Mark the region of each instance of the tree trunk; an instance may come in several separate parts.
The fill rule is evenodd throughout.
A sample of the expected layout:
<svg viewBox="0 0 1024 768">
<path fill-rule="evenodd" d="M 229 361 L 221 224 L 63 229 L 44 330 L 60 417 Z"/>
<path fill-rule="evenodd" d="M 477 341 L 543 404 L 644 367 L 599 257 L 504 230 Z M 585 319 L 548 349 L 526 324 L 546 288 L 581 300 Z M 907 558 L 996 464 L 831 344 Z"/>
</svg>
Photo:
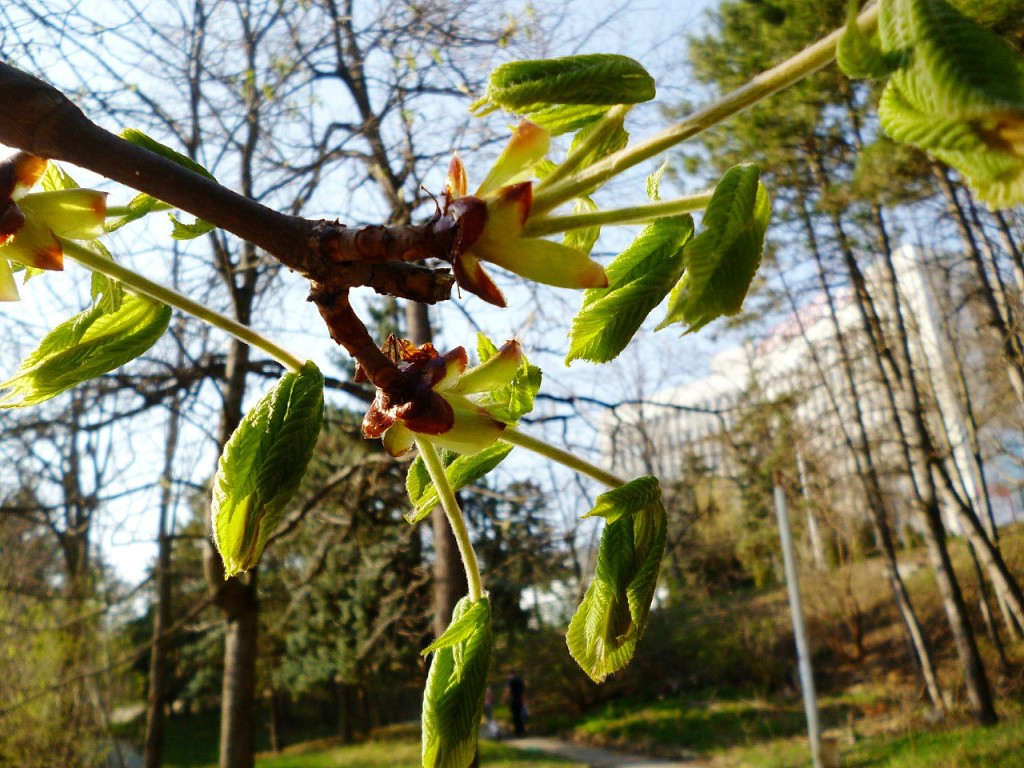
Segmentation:
<svg viewBox="0 0 1024 768">
<path fill-rule="evenodd" d="M 979 611 L 987 633 L 997 655 L 1000 671 L 1005 674 L 1010 671 L 1010 665 L 1006 656 L 1004 647 L 989 604 L 989 590 L 974 546 L 968 543 L 968 550 L 970 555 L 972 567 L 978 587 L 978 597 Z"/>
<path fill-rule="evenodd" d="M 273 687 L 269 687 L 266 698 L 267 702 L 268 728 L 268 733 L 271 751 L 275 753 L 280 753 L 284 745 L 281 733 L 281 722 L 280 713 L 281 705 L 279 692 Z"/>
<path fill-rule="evenodd" d="M 1011 258 L 1014 277 L 1018 292 L 1024 295 L 1024 255 L 1014 239 L 1010 224 L 1003 211 L 996 211 L 992 213 L 996 220 L 998 229 L 1003 246 Z"/>
<path fill-rule="evenodd" d="M 338 700 L 338 736 L 343 744 L 349 744 L 354 742 L 356 733 L 355 723 L 358 709 L 355 686 L 350 683 L 336 683 L 336 693 Z"/>
<path fill-rule="evenodd" d="M 949 556 L 933 472 L 938 458 L 926 421 L 922 397 L 909 355 L 908 338 L 903 324 L 898 300 L 894 302 L 893 313 L 897 328 L 898 344 L 905 370 L 895 360 L 882 332 L 882 323 L 863 274 L 857 262 L 838 211 L 832 209 L 831 223 L 854 290 L 853 294 L 864 332 L 871 344 L 872 357 L 892 407 L 892 416 L 901 433 L 902 443 L 923 524 L 923 533 L 939 590 L 961 664 L 968 695 L 975 717 L 980 723 L 989 724 L 997 721 L 991 692 L 960 588 Z M 828 180 L 820 154 L 810 138 L 811 148 L 809 155 L 812 172 L 822 194 L 828 191 Z M 897 392 L 902 394 L 913 439 L 907 440 L 902 424 L 903 415 L 898 406 Z M 898 295 L 898 285 L 892 284 L 889 288 Z M 891 258 L 886 258 L 887 267 L 892 270 Z"/>
<path fill-rule="evenodd" d="M 960 497 L 954 498 L 954 503 L 960 504 L 976 499 L 974 509 L 980 508 L 985 535 L 991 543 L 993 549 L 1001 556 L 999 532 L 995 522 L 991 498 L 988 489 L 985 463 L 982 451 L 976 414 L 964 367 L 958 355 L 953 354 L 950 359 L 956 391 L 963 413 L 962 426 L 965 444 L 963 453 L 968 477 L 960 479 L 966 501 L 962 502 Z M 1012 588 L 1000 588 L 998 579 L 990 575 L 998 605 L 1005 625 L 1013 638 L 1024 638 L 1024 626 L 1019 621 L 1011 604 L 1016 602 L 1011 594 Z M 948 341 L 953 342 L 953 333 L 947 326 L 942 330 Z M 976 496 L 968 492 L 968 486 L 973 486 Z M 956 466 L 955 458 L 952 464 Z"/>
<path fill-rule="evenodd" d="M 1015 621 L 1024 625 L 1024 594 L 998 549 L 994 548 L 977 516 L 973 513 L 973 509 L 956 493 L 952 483 L 952 479 L 944 467 L 938 466 L 935 472 L 944 483 L 953 498 L 963 532 L 968 541 L 975 549 L 977 554 L 996 590 L 1002 593 L 1008 608 Z"/>
<path fill-rule="evenodd" d="M 258 618 L 257 575 L 255 569 L 248 573 L 246 583 L 234 577 L 225 584 L 237 584 L 237 588 L 228 590 L 232 593 L 232 602 L 237 610 L 225 618 L 225 644 L 220 737 L 221 747 L 220 768 L 252 768 L 255 764 L 255 720 L 256 698 L 255 674 L 257 655 Z"/>
<path fill-rule="evenodd" d="M 171 623 L 171 550 L 172 532 L 170 524 L 170 516 L 173 498 L 173 464 L 178 442 L 180 418 L 178 412 L 179 399 L 176 395 L 170 404 L 170 411 L 166 436 L 159 508 L 158 535 L 158 552 L 156 570 L 156 598 L 149 670 L 145 736 L 143 748 L 143 768 L 160 768 L 163 756 L 164 736 L 164 712 L 167 696 L 167 656 L 170 639 L 165 634 Z"/>
<path fill-rule="evenodd" d="M 903 317 L 904 305 L 901 295 L 898 271 L 895 266 L 881 211 L 875 208 L 875 220 L 880 236 L 879 242 L 887 277 L 896 328 L 896 346 L 903 372 L 905 397 L 910 412 L 918 449 L 924 462 L 918 465 L 929 467 L 927 483 L 934 486 L 934 476 L 938 476 L 954 503 L 960 526 L 985 566 L 1001 604 L 1005 604 L 1017 623 L 1024 625 L 1024 593 L 1012 575 L 994 541 L 990 539 L 970 499 L 965 499 L 958 493 L 949 467 L 952 457 L 947 461 L 943 458 L 928 428 L 924 414 L 924 407 L 910 350 L 909 337 Z M 1009 365 L 1008 371 L 1016 370 L 1015 366 Z M 938 496 L 934 487 L 929 492 Z"/>
<path fill-rule="evenodd" d="M 988 329 L 1003 352 L 1006 373 L 1021 406 L 1024 410 L 1024 351 L 1019 337 L 1005 314 L 1009 308 L 1005 301 L 1001 301 L 992 283 L 992 276 L 971 228 L 967 215 L 959 200 L 946 168 L 935 163 L 932 170 L 947 201 L 947 209 L 957 228 L 968 259 L 973 266 L 978 280 L 977 289 L 983 299 L 988 312 Z"/>
<path fill-rule="evenodd" d="M 899 572 L 895 544 L 889 524 L 890 513 L 882 490 L 881 482 L 861 403 L 861 396 L 852 360 L 831 292 L 806 199 L 801 197 L 801 213 L 809 244 L 815 259 L 820 287 L 826 299 L 840 358 L 840 368 L 850 393 L 856 429 L 856 441 L 847 429 L 846 424 L 840 420 L 844 440 L 853 458 L 858 477 L 863 485 L 873 528 L 883 556 L 887 578 L 907 633 L 916 666 L 920 674 L 934 712 L 942 718 L 945 714 L 945 705 L 931 652 L 916 614 L 908 591 Z M 808 349 L 837 415 L 843 413 L 838 398 L 829 381 L 826 366 L 822 363 L 815 347 L 808 340 Z"/>
</svg>

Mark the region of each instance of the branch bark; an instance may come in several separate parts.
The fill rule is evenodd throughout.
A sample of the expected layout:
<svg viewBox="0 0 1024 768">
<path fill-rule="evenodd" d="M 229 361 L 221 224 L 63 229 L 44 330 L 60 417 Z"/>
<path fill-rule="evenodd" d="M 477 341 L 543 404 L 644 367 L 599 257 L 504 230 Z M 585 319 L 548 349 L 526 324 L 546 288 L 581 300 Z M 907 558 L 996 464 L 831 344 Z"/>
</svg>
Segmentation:
<svg viewBox="0 0 1024 768">
<path fill-rule="evenodd" d="M 147 194 L 208 221 L 265 250 L 289 268 L 312 280 L 331 280 L 340 264 L 348 262 L 418 261 L 428 258 L 447 259 L 456 231 L 452 220 L 438 216 L 421 225 L 347 227 L 336 221 L 314 220 L 283 214 L 235 192 L 202 175 L 136 145 L 94 123 L 60 91 L 40 79 L 0 61 L 0 93 L 10 108 L 0 113 L 0 142 L 48 159 L 72 163 Z M 381 277 L 376 271 L 354 272 L 368 279 Z M 417 296 L 418 300 L 438 301 L 441 297 L 436 295 L 429 299 Z"/>
</svg>

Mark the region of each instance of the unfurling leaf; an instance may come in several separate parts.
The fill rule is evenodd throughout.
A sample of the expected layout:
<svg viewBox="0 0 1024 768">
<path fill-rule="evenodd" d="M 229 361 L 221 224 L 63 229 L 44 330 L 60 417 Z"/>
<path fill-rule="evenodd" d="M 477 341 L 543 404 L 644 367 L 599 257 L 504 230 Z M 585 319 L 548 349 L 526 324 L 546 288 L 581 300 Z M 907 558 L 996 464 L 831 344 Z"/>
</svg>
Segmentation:
<svg viewBox="0 0 1024 768">
<path fill-rule="evenodd" d="M 683 247 L 693 231 L 693 220 L 689 215 L 657 220 L 644 229 L 632 244 L 606 268 L 609 284 L 607 288 L 586 290 L 580 312 L 574 317 L 570 334 L 570 347 L 565 363 L 580 359 L 596 362 L 611 361 L 626 347 L 650 312 L 662 301 L 679 279 L 683 266 Z"/>
<path fill-rule="evenodd" d="M 115 311 L 110 311 L 110 305 L 102 301 L 96 303 L 89 309 L 69 319 L 55 328 L 43 338 L 37 349 L 24 360 L 15 375 L 0 385 L 6 392 L 0 400 L 0 407 L 8 408 L 34 405 L 45 401 L 83 382 L 113 370 L 142 355 L 156 342 L 167 328 L 172 313 L 169 307 L 146 298 L 127 293 Z"/>
<path fill-rule="evenodd" d="M 606 54 L 590 54 L 552 59 L 519 61 L 501 65 L 492 72 L 484 97 L 472 107 L 479 115 L 500 108 L 523 115 L 546 111 L 551 105 L 598 105 L 633 104 L 651 100 L 655 94 L 654 80 L 638 62 L 626 56 Z"/>
<path fill-rule="evenodd" d="M 624 148 L 628 143 L 629 135 L 625 128 L 625 111 L 611 114 L 581 129 L 573 138 L 566 160 L 574 170 L 580 170 L 596 163 L 605 157 Z"/>
<path fill-rule="evenodd" d="M 142 132 L 135 129 L 126 129 L 121 133 L 121 137 L 132 143 L 205 177 L 213 181 L 217 181 L 208 170 L 194 160 L 159 142 Z M 151 212 L 159 204 L 156 199 L 144 194 L 138 196 L 131 201 L 127 215 L 108 225 L 108 231 L 112 231 Z M 194 223 L 188 224 L 182 222 L 173 215 L 169 214 L 173 227 L 171 236 L 175 239 L 186 240 L 197 238 L 215 229 L 214 224 L 198 218 Z"/>
<path fill-rule="evenodd" d="M 483 334 L 478 334 L 477 350 L 480 363 L 465 373 L 456 387 L 470 386 L 474 393 L 474 403 L 502 424 L 515 425 L 520 418 L 532 410 L 535 397 L 541 386 L 541 370 L 526 359 L 516 343 L 513 348 L 508 342 L 500 349 Z M 448 481 L 454 490 L 458 490 L 480 479 L 492 470 L 508 456 L 514 446 L 499 441 L 473 454 L 459 454 L 442 449 L 440 453 Z M 406 484 L 413 510 L 405 516 L 411 524 L 423 519 L 440 503 L 437 491 L 421 458 L 417 457 L 409 467 Z M 514 365 L 514 376 L 507 368 Z"/>
<path fill-rule="evenodd" d="M 606 492 L 597 497 L 594 508 L 583 517 L 603 517 L 607 523 L 612 523 L 619 519 L 623 514 L 629 514 L 631 510 L 637 510 L 642 509 L 660 500 L 661 496 L 660 482 L 652 476 L 644 476 L 619 487 Z"/>
<path fill-rule="evenodd" d="M 178 240 L 187 240 L 194 239 L 209 233 L 217 227 L 211 223 L 202 219 L 197 219 L 191 223 L 184 223 L 172 214 L 168 214 L 173 225 L 171 237 Z"/>
<path fill-rule="evenodd" d="M 888 0 L 880 5 L 879 32 L 882 54 L 899 58 L 901 66 L 891 75 L 879 103 L 880 124 L 893 139 L 915 145 L 959 170 L 983 202 L 992 207 L 1008 207 L 1024 201 L 1024 60 L 1008 43 L 943 0 Z"/>
<path fill-rule="evenodd" d="M 129 128 L 121 132 L 121 137 L 133 144 L 149 151 L 214 181 L 216 180 L 212 174 L 199 163 L 154 139 L 141 131 Z"/>
<path fill-rule="evenodd" d="M 607 113 L 609 106 L 604 104 L 598 105 L 559 104 L 534 111 L 529 113 L 530 120 L 548 130 L 552 136 L 557 136 L 572 132 L 591 124 Z"/>
<path fill-rule="evenodd" d="M 106 313 L 112 313 L 119 310 L 125 294 L 124 288 L 120 282 L 94 271 L 91 276 L 90 295 L 93 303 L 101 305 Z M 90 244 L 91 249 L 95 250 L 109 260 L 113 261 L 113 257 L 105 246 L 97 239 Z"/>
<path fill-rule="evenodd" d="M 580 666 L 594 681 L 599 682 L 628 664 L 645 629 L 655 591 L 666 540 L 667 520 L 657 481 L 651 477 L 643 477 L 598 497 L 596 508 L 590 513 L 608 518 L 601 538 L 595 576 L 571 621 L 566 638 L 570 653 Z"/>
<path fill-rule="evenodd" d="M 836 57 L 838 65 L 843 73 L 852 78 L 868 79 L 884 77 L 900 66 L 902 57 L 896 53 L 883 53 L 876 39 L 864 32 L 857 23 L 858 7 L 856 0 L 850 0 L 846 27 L 837 44 Z"/>
<path fill-rule="evenodd" d="M 79 188 L 77 182 L 61 167 L 55 163 L 47 163 L 46 168 L 38 182 L 41 188 L 45 191 L 54 191 Z"/>
<path fill-rule="evenodd" d="M 531 364 L 523 354 L 517 370 L 511 381 L 481 395 L 476 402 L 483 407 L 495 418 L 508 425 L 515 425 L 524 416 L 532 411 L 536 395 L 541 387 L 542 373 L 540 367 Z M 499 353 L 498 347 L 482 334 L 478 334 L 477 351 L 481 366 Z"/>
<path fill-rule="evenodd" d="M 512 450 L 513 446 L 499 441 L 475 454 L 459 454 L 449 451 L 442 451 L 442 461 L 445 466 L 445 473 L 452 488 L 456 491 L 480 479 L 500 464 Z M 415 523 L 425 518 L 440 502 L 437 491 L 421 458 L 417 457 L 410 465 L 406 482 L 407 492 L 414 509 L 405 516 L 410 523 Z"/>
<path fill-rule="evenodd" d="M 668 161 L 665 161 L 657 170 L 648 176 L 646 183 L 646 189 L 648 198 L 653 202 L 660 201 L 660 184 L 663 176 L 668 167 Z"/>
<path fill-rule="evenodd" d="M 670 296 L 668 312 L 659 329 L 678 322 L 686 323 L 688 332 L 696 331 L 720 316 L 737 314 L 759 265 L 771 210 L 767 192 L 759 180 L 759 169 L 752 165 L 738 165 L 727 171 L 716 187 L 702 220 L 703 231 L 687 243 L 683 253 L 685 273 Z"/>
<path fill-rule="evenodd" d="M 324 415 L 323 376 L 313 363 L 307 362 L 299 372 L 289 372 L 249 411 L 224 448 L 214 480 L 211 511 L 214 539 L 223 561 L 226 579 L 256 565 L 270 536 L 279 523 L 286 505 L 296 491 L 315 448 Z"/>
<path fill-rule="evenodd" d="M 490 603 L 486 596 L 472 603 L 467 596 L 456 604 L 449 628 L 423 652 L 434 654 L 427 679 L 422 712 L 422 765 L 426 768 L 467 768 L 473 759 L 484 702 L 492 643 Z"/>
<path fill-rule="evenodd" d="M 563 244 L 589 255 L 600 236 L 601 228 L 596 225 L 587 228 L 570 230 L 564 235 Z M 574 201 L 573 214 L 586 214 L 598 212 L 598 207 L 590 197 L 581 197 Z"/>
<path fill-rule="evenodd" d="M 132 199 L 126 207 L 127 211 L 124 215 L 115 219 L 107 221 L 105 228 L 107 232 L 112 232 L 132 222 L 142 218 L 149 214 L 160 204 L 158 200 L 143 192 Z"/>
</svg>

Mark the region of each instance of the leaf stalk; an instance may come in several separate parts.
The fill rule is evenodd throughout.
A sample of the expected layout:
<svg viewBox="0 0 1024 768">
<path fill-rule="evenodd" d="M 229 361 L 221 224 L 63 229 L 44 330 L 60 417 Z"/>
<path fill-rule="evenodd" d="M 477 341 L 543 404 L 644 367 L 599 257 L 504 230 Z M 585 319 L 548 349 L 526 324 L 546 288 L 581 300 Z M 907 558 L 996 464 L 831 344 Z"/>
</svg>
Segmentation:
<svg viewBox="0 0 1024 768">
<path fill-rule="evenodd" d="M 108 206 L 106 210 L 106 217 L 109 219 L 115 219 L 125 217 L 135 212 L 130 205 L 123 205 L 121 206 Z M 152 213 L 160 211 L 168 211 L 175 210 L 174 206 L 158 201 L 157 201 L 148 213 Z"/>
<path fill-rule="evenodd" d="M 293 372 L 299 372 L 303 366 L 302 360 L 256 331 L 168 287 L 155 282 L 71 240 L 59 239 L 64 254 L 88 269 L 97 272 L 122 283 L 133 291 L 186 312 L 209 324 L 226 332 L 246 343 L 265 352 Z"/>
<path fill-rule="evenodd" d="M 551 445 L 544 441 L 521 432 L 508 425 L 501 435 L 501 440 L 517 446 L 525 448 L 592 478 L 611 488 L 617 488 L 626 484 L 625 480 L 592 464 L 569 452 Z"/>
<path fill-rule="evenodd" d="M 448 480 L 444 467 L 436 448 L 430 441 L 417 435 L 415 441 L 428 473 L 435 487 L 455 537 L 466 573 L 468 589 L 468 596 L 471 602 L 479 601 L 483 594 L 481 575 L 478 562 L 463 515 L 454 491 Z"/>
<path fill-rule="evenodd" d="M 605 115 L 600 122 L 581 145 L 572 150 L 562 163 L 555 167 L 549 175 L 537 186 L 539 190 L 553 185 L 577 171 L 580 165 L 592 150 L 600 145 L 619 128 L 632 105 L 614 105 Z"/>
<path fill-rule="evenodd" d="M 559 216 L 544 216 L 537 218 L 530 218 L 522 235 L 529 237 L 540 237 L 566 231 L 604 225 L 622 225 L 646 223 L 659 219 L 693 212 L 705 209 L 710 201 L 713 191 L 708 191 L 668 201 L 663 201 L 627 207 Z"/>
<path fill-rule="evenodd" d="M 653 157 L 747 109 L 775 93 L 797 82 L 832 62 L 836 55 L 836 44 L 846 28 L 840 28 L 778 65 L 756 76 L 752 80 L 643 142 L 615 153 L 589 167 L 558 182 L 537 191 L 533 199 L 531 211 L 533 215 L 540 215 L 601 185 L 613 177 L 638 164 Z M 878 21 L 879 5 L 875 2 L 857 17 L 857 25 L 867 33 Z"/>
</svg>

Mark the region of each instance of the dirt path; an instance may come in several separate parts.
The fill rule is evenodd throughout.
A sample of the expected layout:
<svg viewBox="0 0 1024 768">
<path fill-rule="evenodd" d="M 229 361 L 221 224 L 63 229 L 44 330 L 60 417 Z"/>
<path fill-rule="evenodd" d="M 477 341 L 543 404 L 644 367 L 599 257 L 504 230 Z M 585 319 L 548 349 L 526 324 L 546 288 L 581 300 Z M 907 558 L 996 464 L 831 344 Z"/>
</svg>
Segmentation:
<svg viewBox="0 0 1024 768">
<path fill-rule="evenodd" d="M 706 763 L 690 760 L 669 760 L 658 758 L 650 758 L 613 752 L 608 750 L 556 739 L 537 737 L 503 740 L 502 745 L 518 749 L 528 749 L 586 764 L 593 768 L 708 768 Z"/>
</svg>

